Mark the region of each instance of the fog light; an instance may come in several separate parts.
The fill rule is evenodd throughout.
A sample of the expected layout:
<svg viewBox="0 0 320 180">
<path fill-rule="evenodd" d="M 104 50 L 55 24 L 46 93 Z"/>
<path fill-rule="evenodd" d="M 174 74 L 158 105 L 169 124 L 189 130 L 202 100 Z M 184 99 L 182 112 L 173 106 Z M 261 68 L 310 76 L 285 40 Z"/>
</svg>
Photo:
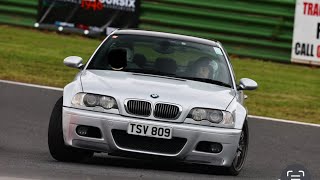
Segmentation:
<svg viewBox="0 0 320 180">
<path fill-rule="evenodd" d="M 214 142 L 201 141 L 201 143 L 200 141 L 196 147 L 197 152 L 198 151 L 212 153 L 219 153 L 221 152 L 223 148 L 222 144 Z"/>
<path fill-rule="evenodd" d="M 88 127 L 84 126 L 78 126 L 76 129 L 77 134 L 81 136 L 87 136 L 88 132 Z"/>
<path fill-rule="evenodd" d="M 102 134 L 99 128 L 90 126 L 79 125 L 76 129 L 76 133 L 80 136 L 88 137 L 93 138 L 102 138 Z"/>
<path fill-rule="evenodd" d="M 214 144 L 210 144 L 210 149 L 212 153 L 218 153 L 222 151 L 222 145 L 218 143 L 212 143 Z"/>
</svg>

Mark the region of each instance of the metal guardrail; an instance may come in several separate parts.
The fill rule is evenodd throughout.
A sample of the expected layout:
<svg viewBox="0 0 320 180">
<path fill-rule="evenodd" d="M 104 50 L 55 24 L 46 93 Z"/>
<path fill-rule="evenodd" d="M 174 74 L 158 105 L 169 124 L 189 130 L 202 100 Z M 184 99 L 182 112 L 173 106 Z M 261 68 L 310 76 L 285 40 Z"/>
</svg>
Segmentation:
<svg viewBox="0 0 320 180">
<path fill-rule="evenodd" d="M 236 0 L 196 0 L 142 0 L 140 29 L 156 30 L 198 36 L 221 41 L 226 47 L 229 53 L 241 56 L 285 62 L 290 62 L 291 48 L 293 28 L 295 4 L 295 0 Z"/>
<path fill-rule="evenodd" d="M 37 10 L 38 4 L 38 0 L 0 0 L 0 23 L 3 24 L 7 24 L 23 26 L 33 26 L 36 20 Z"/>
<path fill-rule="evenodd" d="M 141 12 L 139 29 L 153 30 L 176 33 L 197 36 L 222 41 L 230 54 L 247 57 L 285 62 L 290 62 L 291 48 L 293 28 L 295 4 L 295 0 L 209 0 L 141 0 Z M 38 0 L 0 0 L 0 23 L 28 26 L 33 26 L 36 19 Z"/>
</svg>

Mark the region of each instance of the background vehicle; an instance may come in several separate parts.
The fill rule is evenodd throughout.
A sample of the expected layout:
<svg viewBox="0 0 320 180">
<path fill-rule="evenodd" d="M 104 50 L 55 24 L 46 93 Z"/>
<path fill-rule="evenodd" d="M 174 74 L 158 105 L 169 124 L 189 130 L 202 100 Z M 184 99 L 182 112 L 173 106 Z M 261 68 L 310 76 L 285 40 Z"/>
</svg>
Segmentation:
<svg viewBox="0 0 320 180">
<path fill-rule="evenodd" d="M 130 30 L 119 30 L 107 37 L 93 55 L 87 64 L 83 66 L 81 57 L 72 56 L 65 59 L 64 63 L 68 66 L 82 69 L 73 81 L 65 87 L 63 97 L 58 100 L 53 110 L 49 125 L 48 138 L 49 149 L 53 158 L 62 161 L 78 161 L 92 156 L 94 152 L 106 152 L 112 155 L 146 156 L 147 157 L 154 156 L 174 158 L 185 162 L 207 164 L 218 166 L 224 166 L 229 174 L 236 175 L 241 171 L 247 154 L 248 140 L 247 110 L 243 105 L 244 96 L 241 90 L 252 90 L 258 87 L 252 79 L 242 78 L 238 86 L 235 81 L 235 77 L 227 55 L 220 43 L 194 37 L 148 31 Z"/>
</svg>

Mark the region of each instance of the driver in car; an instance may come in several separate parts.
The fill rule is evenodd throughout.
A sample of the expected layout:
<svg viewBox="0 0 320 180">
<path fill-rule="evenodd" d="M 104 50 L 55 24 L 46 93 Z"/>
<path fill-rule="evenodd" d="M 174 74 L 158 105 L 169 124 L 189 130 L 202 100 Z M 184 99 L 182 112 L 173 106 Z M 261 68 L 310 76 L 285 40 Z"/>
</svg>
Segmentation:
<svg viewBox="0 0 320 180">
<path fill-rule="evenodd" d="M 198 78 L 208 79 L 212 79 L 214 74 L 214 71 L 212 65 L 211 66 L 212 60 L 208 57 L 201 57 L 195 61 L 193 65 L 194 71 L 194 76 Z"/>
</svg>

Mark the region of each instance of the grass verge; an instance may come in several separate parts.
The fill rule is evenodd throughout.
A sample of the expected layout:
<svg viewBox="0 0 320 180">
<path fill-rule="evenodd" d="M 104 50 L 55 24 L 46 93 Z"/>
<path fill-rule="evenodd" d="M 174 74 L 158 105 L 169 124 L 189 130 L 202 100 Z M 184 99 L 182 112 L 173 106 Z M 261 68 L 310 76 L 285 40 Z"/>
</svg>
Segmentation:
<svg viewBox="0 0 320 180">
<path fill-rule="evenodd" d="M 71 35 L 67 36 L 60 35 L 53 32 L 40 32 L 35 30 L 4 26 L 0 26 L 0 79 L 10 80 L 51 86 L 62 87 L 73 79 L 78 70 L 65 67 L 61 61 L 66 57 L 72 55 L 77 55 L 82 57 L 87 60 L 101 41 Z M 257 81 L 259 85 L 259 89 L 255 91 L 249 91 L 245 92 L 249 97 L 246 102 L 251 114 L 255 115 L 294 120 L 303 122 L 320 123 L 320 69 L 302 66 L 246 59 L 233 58 L 232 62 L 238 79 L 242 77 L 248 77 Z"/>
</svg>

